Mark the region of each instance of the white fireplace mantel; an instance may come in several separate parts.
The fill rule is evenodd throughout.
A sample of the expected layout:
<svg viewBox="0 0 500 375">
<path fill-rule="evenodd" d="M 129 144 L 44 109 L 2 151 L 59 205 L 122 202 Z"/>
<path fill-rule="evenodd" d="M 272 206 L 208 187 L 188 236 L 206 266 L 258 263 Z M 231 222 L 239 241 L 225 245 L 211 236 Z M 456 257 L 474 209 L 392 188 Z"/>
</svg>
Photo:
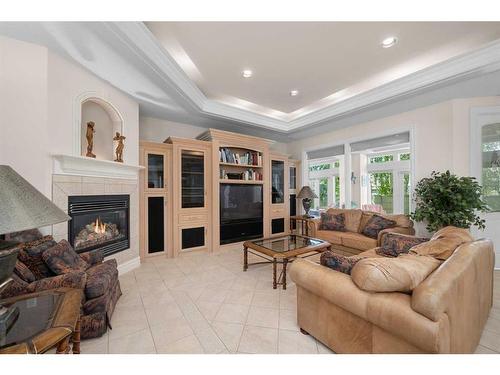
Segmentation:
<svg viewBox="0 0 500 375">
<path fill-rule="evenodd" d="M 142 166 L 126 164 L 112 161 L 102 160 L 81 156 L 77 156 L 61 154 L 53 154 L 53 174 L 73 175 L 97 177 L 119 178 L 128 179 L 137 179 L 139 171 L 145 168 Z"/>
</svg>

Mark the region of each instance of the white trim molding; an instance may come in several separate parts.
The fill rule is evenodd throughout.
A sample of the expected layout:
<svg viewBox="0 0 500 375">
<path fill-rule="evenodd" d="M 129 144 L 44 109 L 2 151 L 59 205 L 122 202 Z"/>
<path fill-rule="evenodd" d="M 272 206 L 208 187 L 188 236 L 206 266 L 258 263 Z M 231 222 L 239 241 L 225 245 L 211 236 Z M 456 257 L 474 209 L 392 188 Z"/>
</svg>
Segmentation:
<svg viewBox="0 0 500 375">
<path fill-rule="evenodd" d="M 500 69 L 500 40 L 492 42 L 480 48 L 423 69 L 364 92 L 360 92 L 345 98 L 340 97 L 337 101 L 319 108 L 314 108 L 307 111 L 305 107 L 292 113 L 285 113 L 269 109 L 266 113 L 250 108 L 243 108 L 238 106 L 207 98 L 203 93 L 174 60 L 146 26 L 141 22 L 109 22 L 105 24 L 109 30 L 124 43 L 152 69 L 162 80 L 166 91 L 172 86 L 200 113 L 212 117 L 245 123 L 286 133 L 323 122 L 391 100 L 397 100 L 409 94 L 415 94 L 436 86 L 494 71 Z M 135 92 L 128 93 L 134 97 Z"/>
<path fill-rule="evenodd" d="M 87 157 L 59 154 L 53 155 L 53 174 L 82 176 L 115 178 L 128 179 L 137 179 L 139 171 L 145 167 L 104 160 L 101 160 Z"/>
<path fill-rule="evenodd" d="M 140 257 L 137 257 L 118 265 L 117 270 L 118 268 L 119 275 L 122 275 L 127 273 L 139 267 L 140 267 Z"/>
</svg>

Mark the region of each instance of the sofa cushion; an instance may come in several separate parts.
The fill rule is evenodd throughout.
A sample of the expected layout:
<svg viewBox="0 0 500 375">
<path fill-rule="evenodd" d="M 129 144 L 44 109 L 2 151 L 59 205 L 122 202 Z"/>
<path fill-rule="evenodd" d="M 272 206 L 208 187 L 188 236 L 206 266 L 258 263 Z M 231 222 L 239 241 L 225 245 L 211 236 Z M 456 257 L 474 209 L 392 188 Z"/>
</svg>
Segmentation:
<svg viewBox="0 0 500 375">
<path fill-rule="evenodd" d="M 395 221 L 387 219 L 379 215 L 374 214 L 368 221 L 364 227 L 361 233 L 366 236 L 375 239 L 377 239 L 379 232 L 385 229 L 394 227 L 397 223 Z"/>
<path fill-rule="evenodd" d="M 341 235 L 346 232 L 331 231 L 317 230 L 315 236 L 316 237 L 329 242 L 332 244 L 337 245 L 341 245 L 342 243 L 341 239 Z"/>
<path fill-rule="evenodd" d="M 15 265 L 14 272 L 16 275 L 24 281 L 28 283 L 30 283 L 36 281 L 36 277 L 35 276 L 25 264 L 18 260 L 17 260 Z"/>
<path fill-rule="evenodd" d="M 396 258 L 389 257 L 369 258 L 359 260 L 353 268 L 351 274 L 353 282 L 361 289 L 371 292 L 410 292 L 432 273 L 442 262 L 428 256 L 421 256 L 409 254 L 403 254 Z"/>
<path fill-rule="evenodd" d="M 367 258 L 374 258 L 372 257 L 378 258 L 383 256 L 377 253 L 378 247 L 377 247 L 367 250 L 366 250 L 356 255 L 351 256 L 351 258 L 354 258 L 359 260 Z"/>
<path fill-rule="evenodd" d="M 343 255 L 336 254 L 332 251 L 324 251 L 320 257 L 320 264 L 327 267 L 346 274 L 350 274 L 353 267 L 359 260 L 354 258 L 342 256 Z"/>
<path fill-rule="evenodd" d="M 425 242 L 429 241 L 429 239 L 424 237 L 419 237 L 413 236 L 397 233 L 388 233 L 383 236 L 381 247 L 377 248 L 377 254 L 382 255 L 396 257 L 401 254 L 407 254 L 412 247 Z"/>
<path fill-rule="evenodd" d="M 363 235 L 358 233 L 347 232 L 345 233 L 341 233 L 340 238 L 341 236 L 341 241 L 343 246 L 360 250 L 366 250 L 371 249 L 377 246 L 377 240 Z"/>
<path fill-rule="evenodd" d="M 343 209 L 331 208 L 326 211 L 329 214 L 345 214 L 345 227 L 346 231 L 352 232 L 356 232 L 358 231 L 362 214 L 362 210 L 356 209 Z"/>
<path fill-rule="evenodd" d="M 118 277 L 118 272 L 115 259 L 98 264 L 92 267 L 87 270 L 87 282 L 85 290 L 85 294 L 88 300 L 89 299 L 95 298 L 103 295 L 108 292 L 115 283 Z"/>
<path fill-rule="evenodd" d="M 81 258 L 77 254 L 66 240 L 61 240 L 59 243 L 48 249 L 43 253 L 42 258 L 47 265 L 55 274 L 59 275 L 77 271 L 84 271 L 88 268 L 88 264 Z"/>
<path fill-rule="evenodd" d="M 430 241 L 418 245 L 411 248 L 410 253 L 420 255 L 427 255 L 442 260 L 448 259 L 459 246 L 465 243 L 473 241 L 473 238 L 466 229 L 449 226 L 444 228 L 443 228 L 437 232 L 432 236 Z"/>
<path fill-rule="evenodd" d="M 321 220 L 319 226 L 319 230 L 336 231 L 342 231 L 342 232 L 346 230 L 345 225 L 345 214 L 341 213 L 337 214 L 331 214 L 327 212 L 321 212 Z"/>
<path fill-rule="evenodd" d="M 21 249 L 18 256 L 19 260 L 24 263 L 35 276 L 37 280 L 42 278 L 49 277 L 54 275 L 47 266 L 43 260 L 42 255 L 45 251 L 56 244 L 51 235 L 42 238 L 38 240 L 21 244 Z"/>
</svg>

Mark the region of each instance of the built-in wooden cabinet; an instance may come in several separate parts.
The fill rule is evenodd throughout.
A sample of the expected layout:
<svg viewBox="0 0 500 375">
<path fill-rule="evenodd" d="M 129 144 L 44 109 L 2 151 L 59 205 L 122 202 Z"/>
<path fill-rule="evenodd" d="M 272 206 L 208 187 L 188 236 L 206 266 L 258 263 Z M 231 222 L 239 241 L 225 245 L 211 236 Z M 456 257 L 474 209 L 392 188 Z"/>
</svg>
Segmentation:
<svg viewBox="0 0 500 375">
<path fill-rule="evenodd" d="M 146 258 L 152 256 L 162 255 L 171 256 L 172 252 L 171 200 L 172 182 L 171 170 L 172 156 L 172 146 L 164 144 L 140 141 L 140 162 L 145 168 L 140 175 L 140 254 L 141 258 Z"/>
<path fill-rule="evenodd" d="M 270 217 L 270 235 L 280 235 L 288 233 L 289 229 L 289 172 L 288 157 L 289 156 L 271 153 L 269 158 L 270 168 L 270 208 L 271 212 Z"/>
<path fill-rule="evenodd" d="M 227 233 L 242 231 L 242 237 L 255 236 L 267 237 L 285 234 L 289 232 L 292 197 L 299 189 L 299 170 L 295 161 L 290 162 L 288 156 L 271 152 L 269 148 L 272 142 L 266 139 L 210 129 L 195 139 L 169 138 L 162 143 L 140 141 L 140 164 L 146 168 L 141 172 L 140 193 L 140 234 L 141 258 L 162 255 L 172 257 L 191 251 L 215 251 L 227 247 L 241 247 L 242 242 L 236 238 L 227 239 Z M 234 207 L 233 198 L 244 196 L 245 214 L 251 213 L 244 223 L 237 223 L 231 228 L 221 217 L 221 199 L 225 199 L 224 205 Z M 221 233 L 226 237 L 221 242 Z M 254 221 L 252 215 L 259 219 Z"/>
<path fill-rule="evenodd" d="M 289 171 L 289 179 L 288 183 L 289 189 L 289 215 L 292 216 L 299 215 L 301 211 L 300 208 L 300 201 L 296 198 L 301 188 L 301 179 L 300 160 L 288 159 Z M 295 232 L 296 228 L 296 223 L 293 219 L 290 222 L 290 230 Z"/>
<path fill-rule="evenodd" d="M 211 234 L 208 230 L 212 222 L 211 212 L 212 208 L 211 200 L 212 184 L 212 146 L 210 142 L 170 137 L 164 143 L 172 145 L 173 163 L 172 167 L 174 179 L 173 188 L 173 243 L 174 257 L 183 251 L 208 250 L 211 244 Z"/>
</svg>

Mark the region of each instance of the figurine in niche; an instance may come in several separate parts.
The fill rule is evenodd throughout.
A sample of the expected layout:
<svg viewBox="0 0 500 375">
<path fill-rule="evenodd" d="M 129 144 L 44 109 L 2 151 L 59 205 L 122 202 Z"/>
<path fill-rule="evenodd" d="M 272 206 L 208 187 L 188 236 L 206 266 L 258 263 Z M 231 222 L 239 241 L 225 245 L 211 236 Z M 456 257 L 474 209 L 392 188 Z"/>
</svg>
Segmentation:
<svg viewBox="0 0 500 375">
<path fill-rule="evenodd" d="M 115 136 L 113 139 L 113 140 L 118 142 L 115 152 L 116 156 L 115 162 L 122 162 L 123 164 L 123 155 L 124 143 L 123 141 L 127 138 L 118 132 L 116 132 Z"/>
<path fill-rule="evenodd" d="M 93 142 L 95 130 L 94 131 L 95 123 L 91 121 L 87 123 L 86 137 L 87 141 L 87 151 L 86 156 L 89 157 L 96 158 L 96 155 L 92 153 L 93 149 Z"/>
</svg>

